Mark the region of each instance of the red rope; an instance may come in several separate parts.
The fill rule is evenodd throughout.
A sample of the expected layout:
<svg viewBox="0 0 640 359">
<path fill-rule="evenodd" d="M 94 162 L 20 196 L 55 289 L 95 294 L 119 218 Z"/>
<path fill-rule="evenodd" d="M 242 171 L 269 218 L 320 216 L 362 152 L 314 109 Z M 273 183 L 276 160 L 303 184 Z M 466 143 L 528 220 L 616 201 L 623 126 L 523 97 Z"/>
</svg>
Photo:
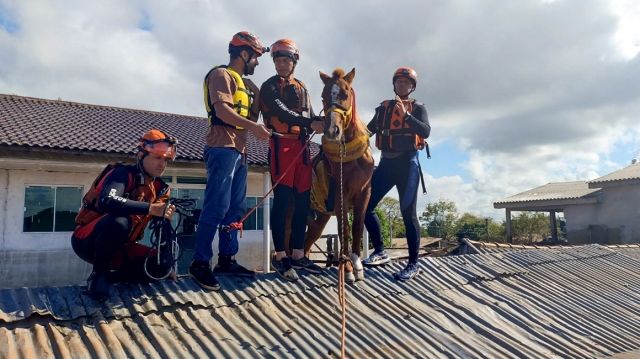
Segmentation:
<svg viewBox="0 0 640 359">
<path fill-rule="evenodd" d="M 249 211 L 246 214 L 240 221 L 229 224 L 229 230 L 236 229 L 240 230 L 240 238 L 242 238 L 243 228 L 243 222 L 260 206 L 274 189 L 282 180 L 284 177 L 293 166 L 296 162 L 299 157 L 303 154 L 308 147 L 311 140 L 315 135 L 315 131 L 306 142 L 301 151 L 282 174 L 277 181 L 273 184 L 271 188 L 253 208 Z"/>
</svg>

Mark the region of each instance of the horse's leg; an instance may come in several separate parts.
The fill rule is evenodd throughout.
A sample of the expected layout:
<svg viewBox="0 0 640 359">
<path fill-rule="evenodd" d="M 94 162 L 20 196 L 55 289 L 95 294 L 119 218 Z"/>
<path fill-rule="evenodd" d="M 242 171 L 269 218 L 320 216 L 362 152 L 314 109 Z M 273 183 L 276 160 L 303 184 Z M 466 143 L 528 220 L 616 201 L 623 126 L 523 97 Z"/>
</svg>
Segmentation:
<svg viewBox="0 0 640 359">
<path fill-rule="evenodd" d="M 342 254 L 341 252 L 342 258 L 340 259 L 346 259 L 350 258 L 350 250 L 349 246 L 350 228 L 348 218 L 348 196 L 343 201 L 343 205 L 336 207 L 336 214 L 338 222 L 338 231 L 340 235 Z M 346 261 L 345 266 L 345 282 L 350 283 L 355 283 L 355 277 L 353 273 L 353 267 L 350 261 Z M 340 203 L 339 196 L 336 204 Z"/>
<path fill-rule="evenodd" d="M 354 265 L 355 281 L 364 280 L 364 270 L 360 260 L 361 246 L 364 229 L 364 219 L 366 208 L 368 204 L 371 192 L 370 186 L 366 186 L 365 190 L 356 197 L 353 212 L 354 216 L 352 227 L 352 235 L 353 239 L 352 248 L 350 256 L 352 264 Z"/>
<path fill-rule="evenodd" d="M 304 244 L 304 250 L 305 256 L 309 256 L 312 247 L 315 242 L 320 238 L 325 227 L 331 217 L 330 215 L 317 212 L 317 217 L 314 221 L 313 217 L 309 216 L 307 222 L 307 231 L 305 235 Z"/>
</svg>

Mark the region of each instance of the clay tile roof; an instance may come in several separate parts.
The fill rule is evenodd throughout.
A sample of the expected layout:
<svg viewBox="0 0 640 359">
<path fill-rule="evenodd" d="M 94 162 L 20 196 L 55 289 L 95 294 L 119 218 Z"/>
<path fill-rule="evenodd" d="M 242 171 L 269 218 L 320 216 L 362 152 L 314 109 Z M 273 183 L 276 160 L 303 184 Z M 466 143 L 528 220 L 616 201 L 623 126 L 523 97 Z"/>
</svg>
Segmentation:
<svg viewBox="0 0 640 359">
<path fill-rule="evenodd" d="M 20 146 L 39 147 L 49 149 L 62 149 L 121 154 L 134 154 L 137 141 L 141 135 L 152 128 L 158 128 L 179 139 L 178 159 L 193 160 L 202 160 L 202 151 L 208 127 L 207 118 L 112 107 L 0 94 L 0 146 Z M 257 141 L 249 132 L 247 145 L 248 163 L 260 166 L 268 164 L 268 143 Z M 317 152 L 318 146 L 312 142 L 312 153 Z"/>
</svg>

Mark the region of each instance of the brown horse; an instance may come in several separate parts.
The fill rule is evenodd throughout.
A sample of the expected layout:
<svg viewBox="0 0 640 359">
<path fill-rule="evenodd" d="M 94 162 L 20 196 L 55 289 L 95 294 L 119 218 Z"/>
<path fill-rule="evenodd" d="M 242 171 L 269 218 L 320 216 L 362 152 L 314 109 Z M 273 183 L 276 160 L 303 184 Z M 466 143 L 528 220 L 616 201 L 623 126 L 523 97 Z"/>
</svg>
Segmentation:
<svg viewBox="0 0 640 359">
<path fill-rule="evenodd" d="M 346 262 L 345 281 L 350 282 L 364 279 L 364 271 L 359 258 L 364 228 L 364 218 L 371 192 L 371 179 L 374 167 L 374 163 L 369 145 L 369 132 L 366 126 L 357 115 L 355 97 L 351 84 L 355 76 L 355 68 L 345 75 L 343 69 L 335 69 L 332 76 L 319 72 L 324 85 L 322 96 L 325 119 L 325 129 L 322 141 L 322 152 L 313 158 L 312 164 L 314 169 L 314 182 L 312 190 L 312 208 L 316 214 L 316 219 L 309 217 L 307 232 L 305 238 L 305 255 L 309 255 L 312 246 L 321 235 L 332 214 L 324 205 L 326 197 L 319 195 L 318 186 L 327 190 L 330 186 L 329 182 L 332 178 L 335 182 L 333 201 L 338 222 L 338 228 L 341 244 L 343 259 L 350 259 L 352 263 Z M 349 228 L 348 213 L 353 210 L 353 228 Z M 350 234 L 353 240 L 350 252 L 349 242 Z M 331 191 L 325 191 L 325 195 Z"/>
</svg>

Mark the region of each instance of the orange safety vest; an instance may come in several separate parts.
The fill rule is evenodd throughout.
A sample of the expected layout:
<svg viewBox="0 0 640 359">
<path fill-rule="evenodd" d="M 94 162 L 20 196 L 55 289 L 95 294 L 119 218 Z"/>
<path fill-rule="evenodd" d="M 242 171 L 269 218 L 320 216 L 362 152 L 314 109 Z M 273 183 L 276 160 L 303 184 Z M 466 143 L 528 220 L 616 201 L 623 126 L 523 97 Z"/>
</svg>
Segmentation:
<svg viewBox="0 0 640 359">
<path fill-rule="evenodd" d="M 425 148 L 425 139 L 415 134 L 410 128 L 404 117 L 400 116 L 399 111 L 394 111 L 397 100 L 386 100 L 381 103 L 381 109 L 383 114 L 376 125 L 376 139 L 375 143 L 377 148 L 383 150 L 403 151 L 410 150 L 421 150 Z M 407 113 L 412 113 L 413 105 L 422 105 L 411 98 L 408 103 Z"/>
<path fill-rule="evenodd" d="M 303 82 L 297 79 L 289 82 L 277 75 L 267 80 L 268 81 L 276 82 L 280 95 L 280 100 L 291 110 L 301 115 L 306 118 L 310 118 L 310 109 L 309 107 L 310 101 L 308 92 Z M 301 130 L 299 126 L 292 126 L 279 120 L 275 115 L 271 113 L 265 103 L 261 99 L 261 107 L 263 115 L 263 120 L 266 127 L 271 129 L 276 132 L 283 134 L 282 138 L 296 139 L 300 138 Z"/>
<path fill-rule="evenodd" d="M 151 184 L 144 184 L 144 177 L 133 164 L 126 167 L 129 173 L 129 178 L 125 190 L 124 197 L 134 201 L 140 201 L 152 203 L 158 202 L 164 203 L 169 199 L 170 193 L 169 187 L 162 179 L 156 178 Z M 115 164 L 109 164 L 94 181 L 88 191 L 83 198 L 83 205 L 75 219 L 76 223 L 81 226 L 86 225 L 107 214 L 100 211 L 97 205 L 104 181 L 109 174 L 116 168 L 124 165 L 120 163 Z M 142 239 L 142 233 L 153 216 L 149 214 L 143 215 L 131 215 L 132 227 L 129 236 L 130 241 L 136 242 Z"/>
</svg>

